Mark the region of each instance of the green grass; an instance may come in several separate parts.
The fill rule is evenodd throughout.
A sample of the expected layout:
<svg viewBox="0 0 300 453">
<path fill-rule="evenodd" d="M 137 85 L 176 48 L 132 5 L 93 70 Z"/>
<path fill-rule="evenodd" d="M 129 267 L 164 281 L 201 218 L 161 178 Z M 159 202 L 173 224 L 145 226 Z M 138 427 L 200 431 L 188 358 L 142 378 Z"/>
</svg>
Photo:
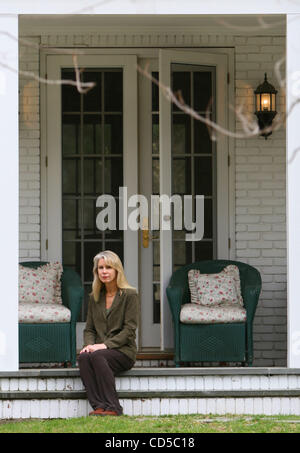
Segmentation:
<svg viewBox="0 0 300 453">
<path fill-rule="evenodd" d="M 47 420 L 33 419 L 13 421 L 5 420 L 0 421 L 0 433 L 300 433 L 300 416 L 241 416 L 227 415 L 223 416 L 209 415 L 179 415 L 177 416 L 141 416 L 135 417 L 131 416 L 109 417 L 86 417 L 67 419 L 55 419 Z"/>
</svg>

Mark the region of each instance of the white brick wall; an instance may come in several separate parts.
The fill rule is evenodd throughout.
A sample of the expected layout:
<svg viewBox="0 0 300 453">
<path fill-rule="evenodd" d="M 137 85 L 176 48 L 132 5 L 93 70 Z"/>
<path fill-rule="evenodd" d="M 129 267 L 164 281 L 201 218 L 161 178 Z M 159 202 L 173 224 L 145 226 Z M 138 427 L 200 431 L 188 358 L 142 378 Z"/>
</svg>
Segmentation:
<svg viewBox="0 0 300 453">
<path fill-rule="evenodd" d="M 40 127 L 39 104 L 39 83 L 33 79 L 22 75 L 22 71 L 39 72 L 39 52 L 35 45 L 40 43 L 40 38 L 30 38 L 33 46 L 28 46 L 21 43 L 19 51 L 20 55 L 19 106 L 20 115 L 19 119 L 20 123 L 19 135 L 20 143 L 20 154 L 19 152 L 20 166 L 19 170 L 20 178 L 20 218 L 19 222 L 20 240 L 20 260 L 40 260 Z"/>
<path fill-rule="evenodd" d="M 261 366 L 282 366 L 286 365 L 286 249 L 285 186 L 285 131 L 281 129 L 273 134 L 267 140 L 261 139 L 236 140 L 236 258 L 256 266 L 261 272 L 263 284 L 261 296 L 254 323 L 254 346 L 255 358 L 254 365 Z M 273 36 L 275 37 L 239 37 L 239 44 L 235 47 L 236 55 L 236 102 L 245 106 L 245 111 L 252 113 L 254 109 L 254 102 L 253 91 L 263 80 L 264 71 L 268 73 L 268 79 L 279 91 L 278 96 L 277 111 L 284 113 L 285 100 L 284 93 L 278 89 L 279 85 L 274 72 L 274 64 L 281 59 L 285 52 L 285 37 Z M 237 121 L 237 130 L 241 127 Z"/>
<path fill-rule="evenodd" d="M 235 173 L 236 183 L 236 228 L 236 259 L 255 265 L 262 273 L 263 289 L 254 324 L 254 366 L 286 366 L 286 257 L 285 194 L 285 132 L 282 128 L 266 140 L 262 138 L 248 139 L 239 139 L 235 140 L 236 169 Z M 20 80 L 20 259 L 40 259 L 40 137 L 39 114 L 39 88 L 38 83 L 21 75 Z M 244 105 L 245 112 L 253 119 L 254 103 L 253 91 L 263 80 L 264 72 L 268 72 L 268 80 L 278 88 L 273 66 L 285 53 L 285 38 L 281 36 L 223 36 L 219 35 L 189 36 L 180 35 L 176 39 L 176 46 L 229 46 L 235 48 L 235 77 L 236 105 Z M 93 35 L 42 36 L 34 39 L 35 43 L 41 42 L 44 46 L 94 45 L 94 47 L 121 46 L 132 44 L 140 45 L 140 37 L 133 37 L 125 43 L 124 37 L 109 36 L 104 38 Z M 38 71 L 39 63 L 39 54 L 38 49 L 20 45 L 20 69 Z M 144 41 L 147 47 L 170 45 L 175 36 L 158 34 Z M 278 111 L 284 112 L 285 98 L 281 91 L 278 95 Z M 237 131 L 241 131 L 241 125 L 237 120 L 236 125 Z"/>
</svg>

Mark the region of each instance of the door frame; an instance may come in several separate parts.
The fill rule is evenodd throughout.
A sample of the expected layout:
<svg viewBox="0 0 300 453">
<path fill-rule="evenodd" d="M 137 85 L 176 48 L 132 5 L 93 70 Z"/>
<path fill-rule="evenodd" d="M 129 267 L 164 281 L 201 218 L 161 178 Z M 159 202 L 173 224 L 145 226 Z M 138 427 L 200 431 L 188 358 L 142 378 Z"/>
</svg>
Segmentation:
<svg viewBox="0 0 300 453">
<path fill-rule="evenodd" d="M 47 157 L 47 84 L 40 83 L 40 93 L 41 101 L 40 105 L 41 125 L 41 259 L 45 260 L 50 259 L 46 246 L 48 234 L 48 179 L 47 177 L 48 169 L 46 165 Z M 234 105 L 235 101 L 235 81 L 234 58 L 235 52 L 233 47 L 221 48 L 201 47 L 197 46 L 184 48 L 176 46 L 176 37 L 174 34 L 174 43 L 169 42 L 168 47 L 178 51 L 187 51 L 224 55 L 227 59 L 227 95 L 228 99 L 227 114 L 227 126 L 231 131 L 235 132 L 235 115 L 233 109 L 228 109 L 229 105 Z M 228 252 L 228 256 L 231 260 L 235 258 L 235 139 L 228 136 L 228 217 L 229 223 Z M 139 58 L 158 58 L 159 49 L 155 48 L 151 48 L 137 47 L 133 49 L 129 48 L 121 48 L 116 46 L 108 49 L 102 48 L 84 49 L 85 55 L 119 56 L 124 57 L 132 56 Z M 47 78 L 47 58 L 51 56 L 57 56 L 57 49 L 43 48 L 40 54 L 40 74 L 42 78 Z M 136 246 L 127 248 L 127 253 L 124 252 L 124 256 L 135 256 L 136 260 L 130 259 L 130 266 L 124 265 L 126 273 L 133 269 L 132 265 L 138 267 L 139 259 L 139 241 L 136 236 L 135 241 Z M 139 186 L 138 175 L 131 181 L 136 188 L 131 193 L 139 193 Z M 141 276 L 138 268 L 134 274 L 137 275 L 138 281 L 135 285 L 138 289 Z M 135 161 L 137 167 L 138 159 L 137 144 L 135 150 L 136 160 L 131 164 L 130 162 L 130 170 Z M 62 53 L 70 54 L 70 49 L 59 48 L 59 52 Z M 168 349 L 165 344 L 161 344 L 161 351 Z M 79 53 L 83 50 L 75 47 L 72 50 Z M 134 71 L 133 77 L 136 77 L 136 71 Z M 137 117 L 137 112 L 131 113 Z M 160 45 L 161 49 L 168 48 Z M 132 93 L 133 96 L 137 96 L 137 93 Z M 137 168 L 135 174 L 139 174 Z M 139 232 L 131 232 L 133 235 Z M 79 339 L 79 347 L 80 345 L 81 336 Z"/>
</svg>

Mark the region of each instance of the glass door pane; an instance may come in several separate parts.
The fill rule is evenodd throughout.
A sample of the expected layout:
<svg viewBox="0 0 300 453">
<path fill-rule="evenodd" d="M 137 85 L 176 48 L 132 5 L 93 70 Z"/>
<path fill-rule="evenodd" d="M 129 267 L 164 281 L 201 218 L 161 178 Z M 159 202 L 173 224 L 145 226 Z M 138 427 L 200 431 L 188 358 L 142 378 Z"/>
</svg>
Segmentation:
<svg viewBox="0 0 300 453">
<path fill-rule="evenodd" d="M 99 251 L 107 249 L 115 251 L 123 261 L 123 249 L 124 235 L 122 230 L 111 230 L 99 231 L 96 226 L 96 218 L 99 210 L 96 206 L 96 199 L 103 194 L 113 195 L 118 206 L 119 187 L 123 185 L 123 70 L 118 68 L 90 68 L 82 73 L 83 81 L 96 81 L 96 86 L 86 94 L 81 94 L 73 87 L 62 85 L 62 174 L 63 238 L 63 264 L 72 268 L 79 272 L 85 287 L 85 303 L 83 307 L 80 320 L 84 322 L 87 308 L 88 295 L 91 290 L 92 278 L 92 259 Z M 74 79 L 74 73 L 69 69 L 62 69 L 62 78 Z"/>
<path fill-rule="evenodd" d="M 204 210 L 205 234 L 201 241 L 186 242 L 185 235 L 188 231 L 173 231 L 173 271 L 186 264 L 205 259 L 212 259 L 216 257 L 216 159 L 215 144 L 211 139 L 207 126 L 189 115 L 182 112 L 176 105 L 172 104 L 171 120 L 172 124 L 172 140 L 171 144 L 172 162 L 172 194 L 187 195 L 192 195 L 194 201 L 196 195 L 205 195 Z M 184 102 L 190 106 L 196 113 L 204 117 L 207 115 L 214 120 L 216 116 L 215 107 L 215 67 L 184 64 L 171 64 L 171 72 L 172 90 L 183 98 Z M 195 205 L 194 207 L 193 220 L 195 220 Z"/>
</svg>

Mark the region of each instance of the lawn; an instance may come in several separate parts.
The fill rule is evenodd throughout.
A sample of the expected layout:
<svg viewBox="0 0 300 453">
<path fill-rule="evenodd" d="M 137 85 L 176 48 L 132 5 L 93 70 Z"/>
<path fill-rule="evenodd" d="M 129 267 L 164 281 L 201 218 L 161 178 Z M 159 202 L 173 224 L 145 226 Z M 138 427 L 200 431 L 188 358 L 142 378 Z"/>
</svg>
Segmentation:
<svg viewBox="0 0 300 453">
<path fill-rule="evenodd" d="M 241 416 L 227 415 L 223 416 L 209 415 L 178 415 L 176 416 L 139 416 L 135 417 L 131 416 L 109 417 L 86 417 L 66 419 L 59 419 L 43 420 L 39 419 L 17 420 L 4 420 L 0 421 L 0 433 L 300 433 L 300 416 Z"/>
</svg>

